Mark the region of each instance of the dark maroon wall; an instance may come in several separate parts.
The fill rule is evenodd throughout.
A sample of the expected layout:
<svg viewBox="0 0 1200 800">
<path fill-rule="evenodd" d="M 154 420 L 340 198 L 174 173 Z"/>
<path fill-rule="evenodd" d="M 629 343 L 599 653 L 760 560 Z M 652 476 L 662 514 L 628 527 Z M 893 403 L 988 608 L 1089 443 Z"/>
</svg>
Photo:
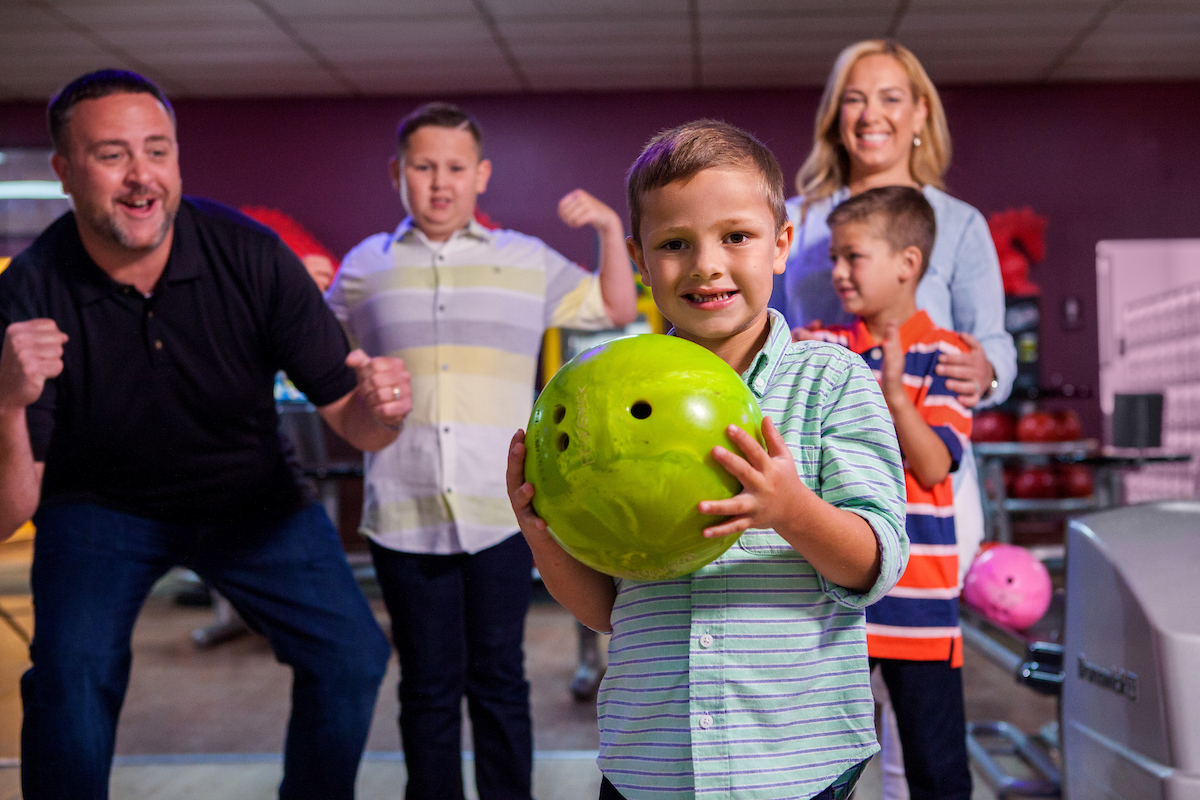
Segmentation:
<svg viewBox="0 0 1200 800">
<path fill-rule="evenodd" d="M 1079 84 L 947 88 L 943 92 L 955 145 L 955 159 L 947 178 L 950 191 L 986 213 L 1027 204 L 1049 218 L 1046 259 L 1031 275 L 1043 287 L 1043 381 L 1097 386 L 1094 255 L 1096 241 L 1111 238 L 1200 237 L 1200 157 L 1196 154 L 1195 131 L 1200 125 L 1200 83 L 1100 85 Z M 483 96 L 454 98 L 476 113 L 484 127 L 495 176 L 480 206 L 500 224 L 540 236 L 572 258 L 591 264 L 595 257 L 592 235 L 566 229 L 553 214 L 559 196 L 582 185 L 624 213 L 623 173 L 647 138 L 661 128 L 704 115 L 722 118 L 756 132 L 777 153 L 787 175 L 794 174 L 807 150 L 818 90 L 785 90 Z M 385 173 L 397 119 L 419 101 L 413 98 L 374 99 L 184 100 L 177 104 L 186 191 L 231 203 L 274 206 L 292 215 L 340 255 L 366 235 L 395 227 L 403 212 Z M 45 143 L 41 106 L 0 103 L 0 147 Z M 1068 332 L 1060 323 L 1061 304 L 1068 295 L 1078 298 L 1084 311 L 1082 326 Z M 1074 401 L 1091 435 L 1099 433 L 1099 413 L 1095 401 Z"/>
</svg>

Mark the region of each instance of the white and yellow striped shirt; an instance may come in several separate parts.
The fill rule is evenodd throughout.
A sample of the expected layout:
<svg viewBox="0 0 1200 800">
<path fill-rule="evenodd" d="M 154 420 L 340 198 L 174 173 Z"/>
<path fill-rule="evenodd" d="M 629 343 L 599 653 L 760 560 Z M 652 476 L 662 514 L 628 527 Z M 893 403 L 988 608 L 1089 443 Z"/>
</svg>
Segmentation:
<svg viewBox="0 0 1200 800">
<path fill-rule="evenodd" d="M 413 408 L 396 442 L 380 452 L 366 455 L 362 532 L 384 547 L 406 552 L 444 554 L 481 551 L 518 531 L 505 486 L 506 449 L 514 431 L 528 424 L 541 339 L 547 326 L 602 330 L 612 325 L 605 312 L 598 279 L 538 239 L 508 230 L 490 230 L 473 221 L 445 242 L 431 242 L 406 219 L 393 234 L 378 234 L 363 241 L 347 255 L 326 297 L 354 344 L 370 354 L 402 357 L 412 378 Z"/>
</svg>

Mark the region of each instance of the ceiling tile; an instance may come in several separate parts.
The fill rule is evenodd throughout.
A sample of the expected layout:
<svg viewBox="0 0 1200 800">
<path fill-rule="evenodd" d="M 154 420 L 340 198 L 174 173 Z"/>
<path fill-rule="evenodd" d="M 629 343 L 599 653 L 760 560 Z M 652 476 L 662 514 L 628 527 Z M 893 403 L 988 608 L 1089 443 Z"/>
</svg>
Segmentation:
<svg viewBox="0 0 1200 800">
<path fill-rule="evenodd" d="M 887 26 L 887 19 L 877 16 L 865 16 L 854 18 L 853 17 L 779 18 L 765 25 L 762 20 L 741 18 L 717 21 L 705 20 L 701 22 L 701 52 L 706 61 L 711 56 L 738 54 L 757 59 L 782 55 L 818 52 L 828 57 L 827 70 L 833 58 L 841 49 L 859 39 L 875 36 Z"/>
<path fill-rule="evenodd" d="M 471 54 L 481 51 L 499 54 L 492 33 L 479 20 L 472 18 L 450 18 L 409 22 L 390 21 L 322 20 L 301 20 L 294 24 L 297 33 L 333 62 L 346 63 L 391 60 L 411 62 L 422 57 L 442 58 L 460 53 Z"/>
<path fill-rule="evenodd" d="M 911 0 L 907 13 L 923 14 L 928 13 L 942 14 L 967 12 L 972 13 L 981 12 L 1003 14 L 1028 14 L 1047 13 L 1064 11 L 1092 15 L 1107 5 L 1111 0 Z"/>
<path fill-rule="evenodd" d="M 372 17 L 402 19 L 431 18 L 446 16 L 477 16 L 477 11 L 471 0 L 406 0 L 401 4 L 393 0 L 337 0 L 336 4 L 329 0 L 262 0 L 266 5 L 287 19 L 316 18 L 352 19 L 362 17 Z"/>
<path fill-rule="evenodd" d="M 481 0 L 482 4 L 496 20 L 554 18 L 591 18 L 609 16 L 630 18 L 672 16 L 686 19 L 688 14 L 688 0 L 573 0 L 569 3 L 564 3 L 559 0 Z"/>
<path fill-rule="evenodd" d="M 965 49 L 970 49 L 972 43 L 979 37 L 992 38 L 1008 37 L 1016 42 L 1025 36 L 1065 35 L 1069 39 L 1091 22 L 1094 15 L 1092 10 L 1084 8 L 1079 9 L 1048 7 L 1040 10 L 943 11 L 936 12 L 912 10 L 904 17 L 897 32 L 897 37 L 907 44 L 910 37 L 933 36 L 945 40 L 960 39 Z"/>
<path fill-rule="evenodd" d="M 82 35 L 63 29 L 29 30 L 22 32 L 14 32 L 6 30 L 0 33 L 0 58 L 7 60 L 17 59 L 34 67 L 39 63 L 50 62 L 79 53 L 100 55 L 112 59 L 112 55 Z"/>
<path fill-rule="evenodd" d="M 72 19 L 97 31 L 123 30 L 134 35 L 144 31 L 198 25 L 222 25 L 231 27 L 252 24 L 269 24 L 269 19 L 256 7 L 249 3 L 232 0 L 224 2 L 202 2 L 183 4 L 158 4 L 140 3 L 135 0 L 124 0 L 123 4 L 72 7 L 63 11 Z"/>
<path fill-rule="evenodd" d="M 88 69 L 105 65 L 144 70 L 174 94 L 344 93 L 347 87 L 316 62 L 323 55 L 360 90 L 368 93 L 510 91 L 520 88 L 484 16 L 490 15 L 533 90 L 578 90 L 692 86 L 693 48 L 689 0 L 413 0 L 81 0 L 48 0 L 49 10 L 13 0 L 0 0 L 0 97 L 43 96 Z M 1109 0 L 698 0 L 701 83 L 707 86 L 820 85 L 838 51 L 851 41 L 883 34 L 904 7 L 897 37 L 915 51 L 938 83 L 977 83 L 1036 80 L 1097 17 Z M 1200 3 L 1195 0 L 1126 0 L 1109 14 L 1052 77 L 1065 80 L 1102 80 L 1195 78 L 1200 69 Z M 317 48 L 317 59 L 304 50 L 307 44 Z"/>
<path fill-rule="evenodd" d="M 476 59 L 468 61 L 440 62 L 428 61 L 408 66 L 394 64 L 353 64 L 342 67 L 343 74 L 364 92 L 389 95 L 402 94 L 416 94 L 420 95 L 519 91 L 521 87 L 504 61 L 498 57 L 492 60 Z"/>
<path fill-rule="evenodd" d="M 287 64 L 257 64 L 253 70 L 247 70 L 243 65 L 211 66 L 191 74 L 187 88 L 189 95 L 210 97 L 328 95 L 345 94 L 345 89 L 326 72 L 315 65 L 291 63 Z"/>
<path fill-rule="evenodd" d="M 583 21 L 510 21 L 499 23 L 501 33 L 514 56 L 523 68 L 530 69 L 533 61 L 553 60 L 555 66 L 571 69 L 578 60 L 607 62 L 614 68 L 631 59 L 653 58 L 664 54 L 691 56 L 691 37 L 687 27 L 674 20 L 658 17 L 643 25 L 631 26 L 628 18 L 611 18 Z"/>
<path fill-rule="evenodd" d="M 798 3 L 793 0 L 699 0 L 698 8 L 701 19 L 712 16 L 750 16 L 805 17 L 874 15 L 883 16 L 891 20 L 899 0 L 815 0 L 811 2 Z"/>
</svg>

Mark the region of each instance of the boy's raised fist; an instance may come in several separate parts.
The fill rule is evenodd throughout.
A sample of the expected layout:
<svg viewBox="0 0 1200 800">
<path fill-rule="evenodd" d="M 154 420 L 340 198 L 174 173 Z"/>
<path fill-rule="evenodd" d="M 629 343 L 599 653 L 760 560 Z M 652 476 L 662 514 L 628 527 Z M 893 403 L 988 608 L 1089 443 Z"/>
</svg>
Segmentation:
<svg viewBox="0 0 1200 800">
<path fill-rule="evenodd" d="M 23 409 L 37 400 L 41 395 L 46 380 L 58 376 L 63 370 L 63 346 L 69 337 L 60 331 L 53 319 L 35 319 L 13 323 L 6 328 L 0 357 L 0 411 Z"/>
</svg>

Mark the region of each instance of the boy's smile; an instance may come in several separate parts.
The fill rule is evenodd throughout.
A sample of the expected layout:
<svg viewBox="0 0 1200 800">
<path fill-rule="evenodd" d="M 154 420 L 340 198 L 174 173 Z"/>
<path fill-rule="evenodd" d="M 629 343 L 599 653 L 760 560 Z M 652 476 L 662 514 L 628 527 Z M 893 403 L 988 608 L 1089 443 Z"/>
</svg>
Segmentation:
<svg viewBox="0 0 1200 800">
<path fill-rule="evenodd" d="M 393 158 L 390 167 L 394 184 L 400 192 L 405 207 L 416 225 L 431 241 L 445 241 L 456 231 L 466 226 L 474 215 L 477 196 L 485 191 L 491 170 L 490 162 L 480 157 L 477 143 L 469 130 L 428 125 L 413 132 L 400 158 Z"/>
<path fill-rule="evenodd" d="M 677 335 L 708 347 L 741 373 L 768 333 L 766 308 L 773 288 L 773 275 L 783 273 L 793 232 L 789 221 L 778 232 L 760 175 L 754 169 L 734 166 L 705 169 L 687 180 L 674 182 L 645 194 L 641 224 L 641 241 L 628 240 L 629 251 L 662 314 L 675 325 Z"/>
<path fill-rule="evenodd" d="M 845 310 L 863 318 L 873 334 L 886 328 L 887 321 L 903 322 L 915 312 L 915 286 L 919 278 L 922 257 L 918 248 L 913 246 L 897 253 L 875 227 L 882 223 L 860 222 L 846 222 L 832 227 L 830 253 L 833 265 L 832 282 Z"/>
</svg>

